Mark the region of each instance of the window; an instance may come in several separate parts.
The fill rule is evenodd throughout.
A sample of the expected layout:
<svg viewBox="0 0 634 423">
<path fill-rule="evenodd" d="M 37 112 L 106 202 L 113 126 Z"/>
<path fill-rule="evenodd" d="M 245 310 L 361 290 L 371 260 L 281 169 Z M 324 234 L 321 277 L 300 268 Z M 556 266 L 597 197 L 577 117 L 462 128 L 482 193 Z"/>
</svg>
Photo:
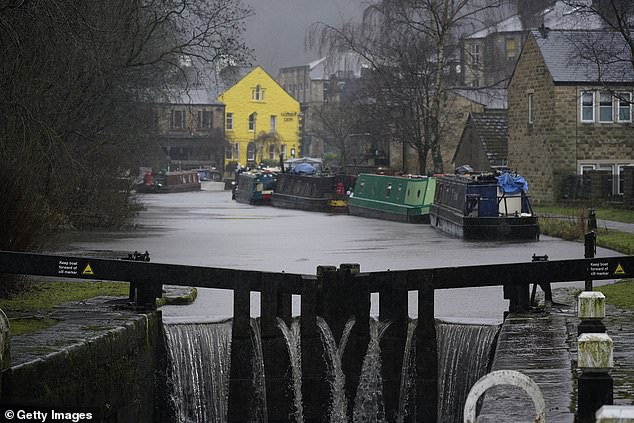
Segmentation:
<svg viewBox="0 0 634 423">
<path fill-rule="evenodd" d="M 276 115 L 271 115 L 270 118 L 270 133 L 275 133 L 276 131 Z"/>
<path fill-rule="evenodd" d="M 250 142 L 247 147 L 247 161 L 255 161 L 255 155 L 256 149 L 255 144 L 254 142 Z"/>
<path fill-rule="evenodd" d="M 613 97 L 611 93 L 607 92 L 601 92 L 599 98 L 599 122 L 613 122 Z"/>
<path fill-rule="evenodd" d="M 632 118 L 631 117 L 631 93 L 627 92 L 618 93 L 618 122 L 631 122 Z"/>
<path fill-rule="evenodd" d="M 210 129 L 212 126 L 212 112 L 208 110 L 202 110 L 198 111 L 198 128 L 201 129 Z"/>
<path fill-rule="evenodd" d="M 185 112 L 182 110 L 173 110 L 171 115 L 171 119 L 170 124 L 171 129 L 181 129 L 185 128 Z"/>
<path fill-rule="evenodd" d="M 232 145 L 230 144 L 225 147 L 225 159 L 230 160 L 232 159 Z"/>
<path fill-rule="evenodd" d="M 477 79 L 473 79 L 472 83 L 471 81 L 471 86 L 475 88 L 479 87 L 479 79 L 475 78 Z"/>
<path fill-rule="evenodd" d="M 264 89 L 259 85 L 256 86 L 256 87 L 252 89 L 252 101 L 264 101 Z"/>
<path fill-rule="evenodd" d="M 506 50 L 507 60 L 511 61 L 515 60 L 516 54 L 516 40 L 513 38 L 507 38 L 506 41 Z"/>
<path fill-rule="evenodd" d="M 229 130 L 233 130 L 233 113 L 227 113 L 226 116 L 226 129 Z"/>
<path fill-rule="evenodd" d="M 473 65 L 479 65 L 480 63 L 480 48 L 479 44 L 472 44 L 470 45 L 471 63 Z"/>
<path fill-rule="evenodd" d="M 269 159 L 275 159 L 275 144 L 271 144 L 269 147 Z"/>
<path fill-rule="evenodd" d="M 528 96 L 528 122 L 529 124 L 533 124 L 534 120 L 533 115 L 533 93 L 529 93 Z"/>
<path fill-rule="evenodd" d="M 256 128 L 256 113 L 249 114 L 248 129 L 251 132 L 255 132 Z"/>
<path fill-rule="evenodd" d="M 239 143 L 234 143 L 233 146 L 233 159 L 238 160 L 239 160 Z"/>
<path fill-rule="evenodd" d="M 581 122 L 594 122 L 594 92 L 583 92 L 581 96 Z"/>
<path fill-rule="evenodd" d="M 286 159 L 287 146 L 284 144 L 282 144 L 281 147 L 281 154 L 283 159 Z"/>
</svg>

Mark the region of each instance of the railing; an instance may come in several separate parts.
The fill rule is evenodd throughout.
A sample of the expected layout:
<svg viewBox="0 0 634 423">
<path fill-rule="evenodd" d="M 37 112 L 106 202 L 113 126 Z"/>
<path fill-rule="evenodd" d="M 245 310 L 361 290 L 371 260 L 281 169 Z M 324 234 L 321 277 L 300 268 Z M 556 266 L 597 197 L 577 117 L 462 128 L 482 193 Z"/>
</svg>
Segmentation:
<svg viewBox="0 0 634 423">
<path fill-rule="evenodd" d="M 338 343 L 347 320 L 354 315 L 356 322 L 343 361 L 348 397 L 353 399 L 360 375 L 362 358 L 368 346 L 371 293 L 379 293 L 379 319 L 392 322 L 382 341 L 383 383 L 385 393 L 398 392 L 401 376 L 401 364 L 407 336 L 409 291 L 416 291 L 418 296 L 417 355 L 416 369 L 417 417 L 420 421 L 436 421 L 437 385 L 437 356 L 434 317 L 434 290 L 471 287 L 504 286 L 504 298 L 510 299 L 509 311 L 525 311 L 529 309 L 529 285 L 535 284 L 634 277 L 634 256 L 545 261 L 362 273 L 357 264 L 343 264 L 338 268 L 331 266 L 319 266 L 316 275 L 307 275 L 153 263 L 142 260 L 114 260 L 9 252 L 0 252 L 0 273 L 21 274 L 85 280 L 125 281 L 131 284 L 131 297 L 141 309 L 154 308 L 164 284 L 233 290 L 234 294 L 229 421 L 245 421 L 251 387 L 250 292 L 261 292 L 261 326 L 268 380 L 274 385 L 286 386 L 285 373 L 287 364 L 285 343 L 277 326 L 279 318 L 290 324 L 292 295 L 301 295 L 301 334 L 303 385 L 312 395 L 305 399 L 305 421 L 320 421 L 320 413 L 327 408 L 328 389 L 324 381 L 323 347 L 316 322 L 319 315 L 327 321 Z M 270 421 L 287 421 L 288 402 L 283 389 L 267 391 Z M 398 405 L 395 396 L 385 394 L 385 413 L 393 413 Z"/>
</svg>

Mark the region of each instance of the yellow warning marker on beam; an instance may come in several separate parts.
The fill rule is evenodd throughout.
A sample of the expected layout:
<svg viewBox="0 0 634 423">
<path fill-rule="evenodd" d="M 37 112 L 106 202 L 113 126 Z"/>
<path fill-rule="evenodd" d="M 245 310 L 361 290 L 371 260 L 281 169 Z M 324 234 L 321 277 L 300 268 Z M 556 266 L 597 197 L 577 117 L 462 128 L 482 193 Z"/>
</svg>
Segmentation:
<svg viewBox="0 0 634 423">
<path fill-rule="evenodd" d="M 84 275 L 94 275 L 94 273 L 89 263 L 88 263 L 82 273 Z"/>
<path fill-rule="evenodd" d="M 616 275 L 625 275 L 625 272 L 621 264 L 618 264 L 616 269 L 614 273 Z"/>
</svg>

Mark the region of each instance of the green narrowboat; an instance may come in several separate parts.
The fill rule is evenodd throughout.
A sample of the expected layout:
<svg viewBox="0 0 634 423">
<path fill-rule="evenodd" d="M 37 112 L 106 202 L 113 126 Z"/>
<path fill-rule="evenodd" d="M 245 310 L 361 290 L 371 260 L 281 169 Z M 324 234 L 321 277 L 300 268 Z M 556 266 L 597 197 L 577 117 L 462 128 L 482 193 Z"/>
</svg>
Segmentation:
<svg viewBox="0 0 634 423">
<path fill-rule="evenodd" d="M 354 189 L 348 200 L 348 214 L 367 217 L 411 223 L 430 223 L 429 212 L 434 199 L 436 181 L 434 177 L 416 176 L 397 176 L 366 174 L 358 174 Z"/>
</svg>

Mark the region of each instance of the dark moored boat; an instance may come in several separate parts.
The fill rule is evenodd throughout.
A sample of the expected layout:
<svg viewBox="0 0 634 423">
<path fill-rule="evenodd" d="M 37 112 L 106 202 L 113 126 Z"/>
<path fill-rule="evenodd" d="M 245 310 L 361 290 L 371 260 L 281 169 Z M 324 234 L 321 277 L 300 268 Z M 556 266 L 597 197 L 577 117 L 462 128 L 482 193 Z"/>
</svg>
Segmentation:
<svg viewBox="0 0 634 423">
<path fill-rule="evenodd" d="M 523 178 L 506 173 L 498 177 L 491 175 L 463 176 L 459 175 L 443 176 L 437 178 L 435 199 L 430 211 L 431 225 L 451 235 L 471 240 L 538 240 L 539 236 L 538 218 L 533 212 L 527 193 L 527 185 Z"/>
<path fill-rule="evenodd" d="M 233 198 L 238 202 L 255 205 L 269 204 L 271 200 L 276 184 L 277 176 L 275 173 L 266 171 L 246 171 L 239 173 L 237 180 L 237 185 L 234 189 Z"/>
<path fill-rule="evenodd" d="M 185 171 L 163 172 L 153 174 L 149 172 L 144 175 L 143 182 L 136 187 L 136 192 L 147 193 L 169 193 L 174 192 L 197 191 L 201 189 L 198 170 L 192 170 L 190 171 Z"/>
<path fill-rule="evenodd" d="M 345 178 L 332 175 L 309 175 L 301 174 L 283 173 L 278 175 L 277 183 L 272 199 L 272 205 L 276 207 L 313 211 L 328 212 L 345 211 L 346 205 Z"/>
<path fill-rule="evenodd" d="M 348 200 L 348 209 L 350 214 L 360 216 L 412 223 L 429 223 L 429 215 L 430 207 L 433 201 L 435 189 L 435 178 L 419 176 L 396 176 L 365 174 L 360 174 L 356 180 L 354 191 Z"/>
</svg>

